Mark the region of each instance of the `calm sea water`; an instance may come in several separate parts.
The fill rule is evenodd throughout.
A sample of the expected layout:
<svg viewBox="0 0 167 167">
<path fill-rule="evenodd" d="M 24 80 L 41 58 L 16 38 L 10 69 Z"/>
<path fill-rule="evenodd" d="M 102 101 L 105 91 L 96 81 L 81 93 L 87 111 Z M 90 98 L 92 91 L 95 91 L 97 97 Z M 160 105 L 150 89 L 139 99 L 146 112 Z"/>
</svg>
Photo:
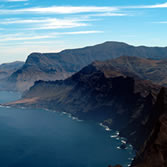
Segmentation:
<svg viewBox="0 0 167 167">
<path fill-rule="evenodd" d="M 77 121 L 70 118 L 66 115 L 61 114 L 56 112 L 51 112 L 43 110 L 29 109 L 22 109 L 8 108 L 0 107 L 0 167 L 106 167 L 110 164 L 116 164 L 118 163 L 124 166 L 128 166 L 130 163 L 133 156 L 132 149 L 130 146 L 126 150 L 118 149 L 121 143 L 121 139 L 114 137 L 113 138 L 110 136 L 114 136 L 116 132 L 112 131 L 105 131 L 105 129 L 97 124 L 93 122 L 82 121 Z M 17 93 L 9 92 L 0 92 L 0 103 L 8 102 L 17 99 L 21 96 Z"/>
</svg>

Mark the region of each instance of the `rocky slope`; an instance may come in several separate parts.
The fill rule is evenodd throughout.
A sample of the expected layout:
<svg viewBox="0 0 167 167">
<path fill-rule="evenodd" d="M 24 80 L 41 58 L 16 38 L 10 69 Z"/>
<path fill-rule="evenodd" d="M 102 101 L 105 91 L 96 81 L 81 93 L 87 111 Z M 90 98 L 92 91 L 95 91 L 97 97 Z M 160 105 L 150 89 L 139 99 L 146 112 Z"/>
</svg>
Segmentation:
<svg viewBox="0 0 167 167">
<path fill-rule="evenodd" d="M 8 77 L 13 73 L 15 72 L 23 66 L 24 62 L 17 61 L 15 62 L 9 63 L 5 63 L 0 65 L 0 79 L 3 79 Z"/>
<path fill-rule="evenodd" d="M 166 167 L 167 165 L 167 89 L 163 88 L 158 96 L 158 98 L 153 110 L 154 116 L 150 120 L 150 124 L 152 124 L 154 125 L 150 132 L 150 134 L 144 145 L 141 150 L 137 155 L 137 156 L 134 161 L 133 160 L 132 166 L 137 167 Z"/>
<path fill-rule="evenodd" d="M 155 103 L 156 97 L 160 89 L 160 86 L 154 85 L 150 81 L 146 81 L 126 75 L 121 71 L 115 68 L 107 62 L 96 62 L 84 68 L 79 72 L 75 74 L 71 77 L 65 80 L 57 81 L 53 82 L 37 81 L 35 85 L 26 92 L 21 100 L 7 105 L 18 106 L 43 108 L 47 108 L 62 111 L 68 112 L 82 119 L 89 119 L 101 122 L 114 129 L 119 130 L 122 136 L 129 137 L 129 141 L 134 145 L 136 149 L 139 149 L 140 145 L 143 144 L 146 138 L 149 134 L 149 129 L 143 133 L 142 131 L 145 127 L 148 121 L 150 116 L 150 112 L 154 103 Z M 139 135 L 143 135 L 139 141 L 138 139 Z"/>
<path fill-rule="evenodd" d="M 131 76 L 136 78 L 140 78 L 144 80 L 149 80 L 157 84 L 165 86 L 167 85 L 167 59 L 163 60 L 156 60 L 143 58 L 127 56 L 121 56 L 121 57 L 108 61 L 107 62 L 108 66 L 112 66 L 116 69 L 121 71 L 126 75 Z M 100 61 L 99 64 L 100 66 Z"/>
<path fill-rule="evenodd" d="M 57 53 L 34 53 L 30 54 L 23 68 L 15 72 L 8 80 L 5 84 L 8 89 L 13 89 L 17 90 L 22 91 L 26 90 L 33 85 L 35 81 L 40 80 L 44 80 L 46 81 L 51 80 L 64 79 L 83 68 L 85 66 L 96 60 L 106 60 L 126 55 L 130 56 L 134 56 L 148 58 L 159 59 L 163 59 L 167 57 L 167 48 L 153 47 L 143 47 L 145 46 L 135 47 L 124 43 L 118 42 L 105 42 L 105 43 L 89 47 L 82 48 L 78 49 L 65 50 L 61 52 Z"/>
<path fill-rule="evenodd" d="M 0 65 L 0 90 L 17 90 L 15 89 L 10 89 L 13 87 L 11 86 L 12 84 L 8 82 L 8 78 L 14 73 L 20 69 L 24 64 L 24 62 L 17 61 L 15 62 L 9 63 L 5 63 Z"/>
</svg>

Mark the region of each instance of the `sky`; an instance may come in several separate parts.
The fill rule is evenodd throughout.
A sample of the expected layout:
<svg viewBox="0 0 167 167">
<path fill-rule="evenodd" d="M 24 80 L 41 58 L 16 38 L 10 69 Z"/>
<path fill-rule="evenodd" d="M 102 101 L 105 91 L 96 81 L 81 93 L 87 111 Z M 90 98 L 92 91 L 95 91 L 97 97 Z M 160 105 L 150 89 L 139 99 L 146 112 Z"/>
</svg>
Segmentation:
<svg viewBox="0 0 167 167">
<path fill-rule="evenodd" d="M 64 49 L 76 48 L 93 45 L 107 41 L 116 41 L 125 42 L 129 44 L 137 46 L 141 45 L 152 46 L 167 46 L 167 0 L 91 0 L 0 0 L 0 64 L 6 62 L 10 62 L 18 60 L 25 61 L 28 55 L 33 52 L 58 52 Z"/>
</svg>

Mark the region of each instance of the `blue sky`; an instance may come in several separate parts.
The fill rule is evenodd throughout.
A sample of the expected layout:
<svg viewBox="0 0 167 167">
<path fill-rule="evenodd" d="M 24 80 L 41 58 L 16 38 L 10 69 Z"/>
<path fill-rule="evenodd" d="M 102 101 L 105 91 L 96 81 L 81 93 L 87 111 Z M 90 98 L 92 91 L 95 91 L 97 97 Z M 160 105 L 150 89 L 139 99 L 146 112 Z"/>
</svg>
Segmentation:
<svg viewBox="0 0 167 167">
<path fill-rule="evenodd" d="M 97 44 L 107 41 L 120 41 L 135 45 L 160 46 L 167 46 L 167 0 L 125 0 L 59 0 L 0 0 L 0 63 L 18 60 L 25 60 L 28 55 L 32 52 L 57 52 L 63 49 L 70 48 L 74 48 Z"/>
</svg>

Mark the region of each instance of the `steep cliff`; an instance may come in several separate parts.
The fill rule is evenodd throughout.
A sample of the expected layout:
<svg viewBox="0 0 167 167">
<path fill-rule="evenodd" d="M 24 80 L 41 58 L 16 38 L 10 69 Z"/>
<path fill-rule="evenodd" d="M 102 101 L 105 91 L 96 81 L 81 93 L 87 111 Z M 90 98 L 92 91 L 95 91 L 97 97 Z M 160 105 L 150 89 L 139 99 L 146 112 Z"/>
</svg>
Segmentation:
<svg viewBox="0 0 167 167">
<path fill-rule="evenodd" d="M 19 101 L 11 103 L 10 105 L 17 106 L 44 108 L 54 109 L 55 110 L 68 112 L 82 119 L 89 119 L 101 122 L 117 130 L 120 130 L 121 135 L 127 137 L 129 136 L 133 137 L 128 140 L 134 145 L 136 149 L 139 149 L 140 145 L 144 143 L 144 141 L 148 135 L 150 131 L 146 131 L 143 137 L 138 140 L 138 137 L 143 134 L 142 129 L 144 129 L 147 122 L 150 116 L 150 112 L 155 101 L 160 88 L 160 86 L 154 85 L 149 81 L 145 81 L 138 78 L 133 78 L 126 75 L 121 71 L 115 68 L 107 62 L 96 62 L 84 68 L 80 71 L 69 78 L 65 80 L 51 82 L 37 81 L 33 87 L 28 91 L 24 94 L 23 98 Z M 128 136 L 127 133 L 123 133 L 128 131 Z M 137 128 L 141 130 L 139 132 Z"/>
<path fill-rule="evenodd" d="M 139 167 L 166 167 L 167 165 L 167 89 L 163 88 L 162 88 L 160 93 L 158 96 L 157 101 L 153 109 L 153 115 L 151 120 L 150 118 L 149 124 L 153 125 L 153 127 L 150 131 L 150 134 L 148 138 L 143 146 L 141 150 L 137 155 L 135 159 L 132 164 L 132 166 Z"/>
</svg>

